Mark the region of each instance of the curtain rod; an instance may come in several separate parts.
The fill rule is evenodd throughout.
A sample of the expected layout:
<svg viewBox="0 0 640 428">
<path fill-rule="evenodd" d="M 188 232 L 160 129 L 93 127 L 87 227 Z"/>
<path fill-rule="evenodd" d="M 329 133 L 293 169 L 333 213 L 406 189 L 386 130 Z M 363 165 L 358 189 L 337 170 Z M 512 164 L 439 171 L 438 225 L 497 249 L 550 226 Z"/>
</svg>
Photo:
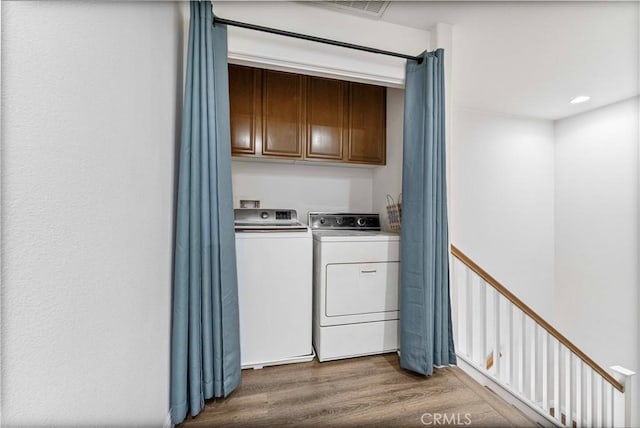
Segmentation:
<svg viewBox="0 0 640 428">
<path fill-rule="evenodd" d="M 365 46 L 352 44 L 333 40 L 304 34 L 286 31 L 267 27 L 230 20 L 218 17 L 214 13 L 213 18 L 213 24 L 217 23 L 253 30 L 294 38 L 326 44 L 346 48 L 363 51 L 371 53 L 401 58 L 409 60 L 414 60 L 421 64 L 422 60 L 422 57 L 382 50 Z"/>
</svg>

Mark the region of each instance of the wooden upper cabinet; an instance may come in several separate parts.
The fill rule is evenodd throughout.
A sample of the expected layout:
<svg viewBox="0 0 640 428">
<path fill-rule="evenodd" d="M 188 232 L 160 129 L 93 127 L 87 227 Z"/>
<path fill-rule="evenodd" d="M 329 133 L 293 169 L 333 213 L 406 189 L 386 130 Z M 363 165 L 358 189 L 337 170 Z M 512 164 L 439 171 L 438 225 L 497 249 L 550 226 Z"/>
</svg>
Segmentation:
<svg viewBox="0 0 640 428">
<path fill-rule="evenodd" d="M 315 160 L 376 165 L 385 165 L 386 158 L 386 88 L 378 86 L 235 65 L 229 65 L 230 117 L 232 156 L 241 156 Z"/>
<path fill-rule="evenodd" d="M 313 77 L 309 77 L 307 85 L 307 143 L 305 157 L 321 159 L 342 160 L 344 151 L 347 129 L 346 104 L 348 100 L 346 91 L 347 87 L 346 83 L 338 80 Z"/>
<path fill-rule="evenodd" d="M 386 161 L 386 88 L 384 87 L 350 82 L 349 87 L 348 142 L 347 156 L 345 160 L 350 162 L 385 165 Z"/>
<path fill-rule="evenodd" d="M 233 65 L 229 65 L 229 88 L 231 145 L 232 155 L 254 155 L 258 153 L 262 143 L 262 128 L 261 124 L 262 114 L 262 69 Z"/>
<path fill-rule="evenodd" d="M 263 137 L 262 154 L 284 157 L 302 158 L 303 150 L 305 139 L 305 76 L 296 74 L 264 70 L 263 75 Z"/>
</svg>

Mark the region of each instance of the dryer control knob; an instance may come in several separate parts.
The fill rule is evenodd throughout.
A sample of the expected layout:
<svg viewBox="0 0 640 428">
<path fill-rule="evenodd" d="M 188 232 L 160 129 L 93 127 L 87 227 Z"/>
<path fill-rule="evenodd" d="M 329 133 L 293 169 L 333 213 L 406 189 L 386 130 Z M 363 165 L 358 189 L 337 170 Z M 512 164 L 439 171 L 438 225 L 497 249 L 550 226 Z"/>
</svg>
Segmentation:
<svg viewBox="0 0 640 428">
<path fill-rule="evenodd" d="M 361 217 L 357 219 L 357 225 L 360 226 L 365 226 L 366 222 L 367 221 L 363 218 Z"/>
<path fill-rule="evenodd" d="M 267 219 L 269 216 L 268 212 L 264 211 L 260 213 L 260 215 L 262 219 Z"/>
</svg>

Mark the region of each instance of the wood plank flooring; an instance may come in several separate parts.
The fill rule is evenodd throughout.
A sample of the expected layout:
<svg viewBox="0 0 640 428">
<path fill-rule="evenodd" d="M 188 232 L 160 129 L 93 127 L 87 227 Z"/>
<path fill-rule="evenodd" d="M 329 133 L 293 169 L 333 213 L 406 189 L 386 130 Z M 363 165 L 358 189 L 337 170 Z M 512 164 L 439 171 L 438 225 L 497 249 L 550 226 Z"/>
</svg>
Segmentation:
<svg viewBox="0 0 640 428">
<path fill-rule="evenodd" d="M 207 401 L 205 408 L 196 418 L 189 418 L 179 427 L 190 428 L 202 427 L 309 426 L 354 427 L 358 426 L 377 427 L 469 426 L 504 427 L 530 427 L 536 425 L 510 405 L 472 379 L 456 367 L 437 369 L 432 377 L 421 376 L 401 369 L 396 353 L 322 363 L 314 362 L 270 367 L 259 370 L 243 370 L 242 385 L 227 398 Z"/>
</svg>

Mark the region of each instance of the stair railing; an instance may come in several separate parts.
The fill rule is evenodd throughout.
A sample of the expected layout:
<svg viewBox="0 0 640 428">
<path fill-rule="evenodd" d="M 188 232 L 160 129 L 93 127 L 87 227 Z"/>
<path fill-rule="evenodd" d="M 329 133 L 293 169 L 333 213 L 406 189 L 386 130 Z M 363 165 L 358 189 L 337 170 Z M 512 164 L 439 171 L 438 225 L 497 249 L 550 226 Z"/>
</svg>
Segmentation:
<svg viewBox="0 0 640 428">
<path fill-rule="evenodd" d="M 560 426 L 577 427 L 587 426 L 600 427 L 613 427 L 630 426 L 631 395 L 629 378 L 636 373 L 619 366 L 612 366 L 609 373 L 596 363 L 564 336 L 489 274 L 453 245 L 450 250 L 453 256 L 451 293 L 453 326 L 458 356 L 525 403 L 548 420 Z"/>
</svg>

